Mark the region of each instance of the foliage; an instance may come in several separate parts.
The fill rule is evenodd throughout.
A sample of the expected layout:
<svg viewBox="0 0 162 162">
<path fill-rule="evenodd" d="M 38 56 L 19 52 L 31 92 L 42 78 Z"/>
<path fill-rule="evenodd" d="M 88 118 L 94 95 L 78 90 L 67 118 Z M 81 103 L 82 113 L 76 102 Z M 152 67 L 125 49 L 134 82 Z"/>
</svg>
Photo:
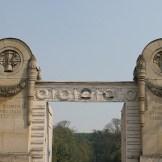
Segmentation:
<svg viewBox="0 0 162 162">
<path fill-rule="evenodd" d="M 66 127 L 57 126 L 54 130 L 53 151 L 53 162 L 87 162 L 91 161 L 92 153 L 90 146 L 87 142 L 87 141 L 81 138 L 77 138 L 76 134 L 70 129 Z"/>
<path fill-rule="evenodd" d="M 55 127 L 54 131 L 53 150 L 53 162 L 121 162 L 121 137 L 120 120 L 118 119 L 113 119 L 111 122 L 106 125 L 104 130 L 100 131 L 95 131 L 92 133 L 76 133 L 72 130 L 69 128 L 65 126 L 68 124 L 59 124 Z M 66 123 L 65 121 L 62 123 Z"/>
</svg>

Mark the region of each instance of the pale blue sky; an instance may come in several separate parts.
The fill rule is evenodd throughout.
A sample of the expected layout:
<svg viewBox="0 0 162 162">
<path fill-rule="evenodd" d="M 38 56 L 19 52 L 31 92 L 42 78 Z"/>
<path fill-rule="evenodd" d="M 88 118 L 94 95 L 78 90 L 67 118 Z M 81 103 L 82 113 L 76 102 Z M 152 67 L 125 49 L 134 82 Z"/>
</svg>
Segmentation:
<svg viewBox="0 0 162 162">
<path fill-rule="evenodd" d="M 21 39 L 27 43 L 37 58 L 43 72 L 43 80 L 71 80 L 114 81 L 125 81 L 132 80 L 133 76 L 133 71 L 135 64 L 137 58 L 146 44 L 150 41 L 157 38 L 162 37 L 162 0 L 85 0 L 12 0 L 0 0 L 0 37 L 16 37 Z M 106 123 L 110 121 L 112 117 L 116 117 L 120 116 L 121 104 L 89 104 L 55 103 L 54 106 L 56 122 L 63 119 L 72 121 L 72 126 L 81 131 L 89 131 L 95 129 L 102 129 Z"/>
</svg>

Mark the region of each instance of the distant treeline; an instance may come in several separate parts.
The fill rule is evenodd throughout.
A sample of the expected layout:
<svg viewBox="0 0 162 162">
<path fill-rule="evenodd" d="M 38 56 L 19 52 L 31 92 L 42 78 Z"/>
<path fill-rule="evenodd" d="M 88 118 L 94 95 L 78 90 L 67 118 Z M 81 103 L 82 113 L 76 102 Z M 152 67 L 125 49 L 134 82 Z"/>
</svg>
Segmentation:
<svg viewBox="0 0 162 162">
<path fill-rule="evenodd" d="M 120 120 L 118 119 L 113 119 L 111 122 L 106 125 L 104 130 L 100 131 L 95 131 L 92 133 L 77 133 L 68 127 L 68 122 L 64 121 L 59 124 L 54 128 L 53 145 L 53 161 L 51 162 L 121 162 L 121 137 Z"/>
</svg>

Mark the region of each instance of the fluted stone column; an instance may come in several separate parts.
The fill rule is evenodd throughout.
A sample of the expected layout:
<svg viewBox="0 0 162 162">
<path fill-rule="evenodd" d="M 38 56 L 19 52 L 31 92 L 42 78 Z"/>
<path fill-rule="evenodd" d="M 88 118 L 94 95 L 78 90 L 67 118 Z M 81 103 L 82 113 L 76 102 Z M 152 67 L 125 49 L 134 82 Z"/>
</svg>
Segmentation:
<svg viewBox="0 0 162 162">
<path fill-rule="evenodd" d="M 136 78 L 135 79 L 137 83 L 138 87 L 138 97 L 139 107 L 140 119 L 141 135 L 141 156 L 143 152 L 143 132 L 144 120 L 145 104 L 145 77 L 146 73 L 145 69 L 146 71 L 145 61 L 142 55 L 140 55 L 137 60 L 136 72 L 134 73 L 136 73 L 135 76 Z"/>
</svg>

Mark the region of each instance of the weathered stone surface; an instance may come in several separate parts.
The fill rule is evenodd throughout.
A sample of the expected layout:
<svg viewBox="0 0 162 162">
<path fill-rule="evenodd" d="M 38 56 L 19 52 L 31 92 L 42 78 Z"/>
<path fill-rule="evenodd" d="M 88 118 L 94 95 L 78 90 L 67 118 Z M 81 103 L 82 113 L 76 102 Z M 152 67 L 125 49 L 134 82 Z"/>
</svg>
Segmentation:
<svg viewBox="0 0 162 162">
<path fill-rule="evenodd" d="M 160 162 L 162 154 L 162 98 L 162 39 L 156 40 L 147 45 L 142 53 L 137 60 L 137 65 L 134 72 L 134 81 L 130 82 L 50 82 L 40 81 L 40 71 L 37 67 L 37 62 L 30 49 L 25 43 L 17 39 L 1 39 L 0 42 L 0 162 L 51 162 L 52 154 L 52 140 L 53 118 L 52 111 L 47 101 L 62 102 L 125 102 L 122 111 L 122 162 Z"/>
<path fill-rule="evenodd" d="M 161 101 L 162 93 L 162 39 L 158 39 L 148 44 L 143 51 L 139 61 L 137 62 L 136 73 L 136 77 L 139 88 L 138 90 L 139 92 L 139 105 L 140 113 L 141 135 L 141 149 L 141 155 L 140 162 L 144 162 L 148 161 L 152 162 L 161 161 L 162 149 L 162 141 L 161 143 L 162 135 L 161 127 L 162 119 L 162 99 Z M 140 66 L 138 66 L 139 62 L 141 63 Z"/>
<path fill-rule="evenodd" d="M 123 162 L 127 162 L 131 161 L 138 162 L 139 160 L 141 148 L 141 139 L 140 128 L 139 111 L 139 107 L 138 102 L 129 102 L 125 103 L 122 109 L 122 116 L 121 120 L 122 130 L 122 160 Z"/>
<path fill-rule="evenodd" d="M 48 82 L 38 81 L 40 82 L 36 82 L 36 99 L 41 101 L 41 100 L 61 102 L 122 102 L 137 101 L 137 85 L 133 82 Z"/>
<path fill-rule="evenodd" d="M 27 97 L 26 93 L 27 89 L 27 71 L 28 63 L 32 54 L 27 46 L 22 42 L 18 40 L 14 39 L 5 39 L 0 41 L 0 161 L 11 161 L 15 160 L 16 162 L 21 161 L 27 162 L 29 158 L 28 145 L 28 136 L 27 115 L 28 117 L 27 110 L 27 103 L 25 99 Z"/>
<path fill-rule="evenodd" d="M 51 150 L 52 125 L 51 127 L 52 114 L 46 101 L 41 101 L 37 102 L 34 95 L 35 82 L 37 81 L 38 74 L 38 70 L 36 65 L 36 61 L 29 48 L 25 43 L 19 40 L 15 39 L 2 39 L 0 42 L 0 161 L 5 162 L 47 162 L 51 161 L 51 156 L 49 156 L 47 150 L 50 151 Z M 51 144 L 47 144 L 50 140 Z"/>
</svg>

